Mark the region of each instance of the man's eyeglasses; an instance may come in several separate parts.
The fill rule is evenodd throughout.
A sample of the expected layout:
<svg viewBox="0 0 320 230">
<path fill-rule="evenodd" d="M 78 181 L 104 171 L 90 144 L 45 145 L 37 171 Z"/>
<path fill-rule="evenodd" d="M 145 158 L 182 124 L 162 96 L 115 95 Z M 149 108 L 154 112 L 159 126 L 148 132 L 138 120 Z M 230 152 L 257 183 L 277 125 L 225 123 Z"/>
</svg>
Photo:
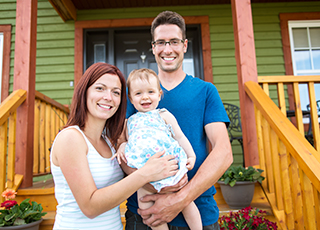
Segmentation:
<svg viewBox="0 0 320 230">
<path fill-rule="evenodd" d="M 162 40 L 157 40 L 152 42 L 152 46 L 153 44 L 154 46 L 159 48 L 163 48 L 168 44 L 172 47 L 176 47 L 180 45 L 182 43 L 184 43 L 184 40 L 180 39 L 172 39 L 168 41 Z"/>
</svg>

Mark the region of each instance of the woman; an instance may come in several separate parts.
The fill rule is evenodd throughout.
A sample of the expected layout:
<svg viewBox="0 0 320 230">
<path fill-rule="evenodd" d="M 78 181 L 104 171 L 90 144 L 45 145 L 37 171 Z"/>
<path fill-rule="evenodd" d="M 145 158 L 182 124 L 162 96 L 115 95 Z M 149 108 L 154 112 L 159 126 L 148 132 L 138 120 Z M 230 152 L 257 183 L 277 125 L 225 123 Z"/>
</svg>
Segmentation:
<svg viewBox="0 0 320 230">
<path fill-rule="evenodd" d="M 55 185 L 55 195 L 58 202 L 54 229 L 118 229 L 122 229 L 119 205 L 138 189 L 147 183 L 174 175 L 179 167 L 173 156 L 160 157 L 164 153 L 159 153 L 149 160 L 145 166 L 123 179 L 123 172 L 114 158 L 115 150 L 115 144 L 121 133 L 125 119 L 126 101 L 126 90 L 125 79 L 117 67 L 104 63 L 97 63 L 89 67 L 80 80 L 74 92 L 71 108 L 71 112 L 65 128 L 56 137 L 51 149 L 51 167 Z"/>
</svg>

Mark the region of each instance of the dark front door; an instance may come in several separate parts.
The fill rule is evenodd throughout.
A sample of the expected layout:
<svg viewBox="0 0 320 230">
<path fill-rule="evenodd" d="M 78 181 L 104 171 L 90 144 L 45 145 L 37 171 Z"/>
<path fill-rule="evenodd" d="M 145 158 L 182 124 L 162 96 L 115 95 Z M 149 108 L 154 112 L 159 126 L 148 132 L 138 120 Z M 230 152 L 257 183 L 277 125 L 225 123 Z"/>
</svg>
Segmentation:
<svg viewBox="0 0 320 230">
<path fill-rule="evenodd" d="M 113 29 L 85 30 L 84 37 L 85 51 L 84 58 L 84 71 L 92 64 L 96 62 L 106 62 L 117 66 L 123 73 L 126 78 L 133 69 L 146 68 L 153 69 L 157 74 L 158 70 L 152 50 L 151 41 L 150 28 L 127 28 L 125 29 Z M 186 73 L 203 79 L 202 60 L 200 38 L 201 32 L 198 26 L 187 27 L 188 49 L 183 62 L 183 68 Z"/>
<path fill-rule="evenodd" d="M 122 31 L 116 32 L 114 36 L 115 40 L 115 54 L 114 52 L 115 60 L 115 65 L 122 71 L 125 76 L 128 76 L 131 71 L 135 69 L 145 68 L 149 68 L 157 72 L 157 65 L 154 56 L 152 52 L 150 30 L 140 30 L 138 31 Z"/>
</svg>

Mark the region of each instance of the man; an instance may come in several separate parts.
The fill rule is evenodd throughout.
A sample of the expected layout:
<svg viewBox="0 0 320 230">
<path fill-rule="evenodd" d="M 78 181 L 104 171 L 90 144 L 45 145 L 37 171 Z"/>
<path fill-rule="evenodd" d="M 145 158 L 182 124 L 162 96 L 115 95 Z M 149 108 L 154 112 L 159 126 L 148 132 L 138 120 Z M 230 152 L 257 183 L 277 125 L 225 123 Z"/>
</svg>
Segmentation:
<svg viewBox="0 0 320 230">
<path fill-rule="evenodd" d="M 159 108 L 165 108 L 171 112 L 176 118 L 182 130 L 192 144 L 197 157 L 196 163 L 194 169 L 188 172 L 189 181 L 185 186 L 180 189 L 183 182 L 164 191 L 176 191 L 174 192 L 150 195 L 144 197 L 141 201 L 154 201 L 154 205 L 148 209 L 142 210 L 138 209 L 137 199 L 135 195 L 129 198 L 127 204 L 128 210 L 126 214 L 126 229 L 131 230 L 135 229 L 139 230 L 146 229 L 150 229 L 146 225 L 154 227 L 164 223 L 169 223 L 169 229 L 180 230 L 189 229 L 181 213 L 180 213 L 190 202 L 195 201 L 201 215 L 203 228 L 207 230 L 219 229 L 218 221 L 219 211 L 213 196 L 216 192 L 214 185 L 220 177 L 227 169 L 233 161 L 232 152 L 226 127 L 229 121 L 228 117 L 225 111 L 216 87 L 212 84 L 193 77 L 183 72 L 182 65 L 183 59 L 187 49 L 188 42 L 186 38 L 185 25 L 184 19 L 176 12 L 166 11 L 159 14 L 154 20 L 151 27 L 152 43 L 152 47 L 158 67 L 158 73 L 164 95 L 159 104 Z M 134 113 L 133 106 L 129 103 L 127 110 L 127 117 Z M 210 153 L 208 154 L 206 142 L 207 137 L 213 147 Z"/>
</svg>

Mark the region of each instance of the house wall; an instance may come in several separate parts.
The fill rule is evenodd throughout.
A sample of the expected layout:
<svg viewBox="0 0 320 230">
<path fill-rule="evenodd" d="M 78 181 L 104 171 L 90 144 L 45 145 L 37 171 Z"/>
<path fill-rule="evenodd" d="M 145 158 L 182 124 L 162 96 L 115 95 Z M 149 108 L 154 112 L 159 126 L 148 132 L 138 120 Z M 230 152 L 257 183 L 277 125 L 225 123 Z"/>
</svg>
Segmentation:
<svg viewBox="0 0 320 230">
<path fill-rule="evenodd" d="M 38 0 L 38 17 L 37 38 L 36 81 L 36 90 L 39 91 L 63 104 L 70 104 L 73 93 L 73 87 L 70 87 L 70 81 L 73 81 L 74 75 L 74 22 L 70 22 L 64 23 L 47 0 Z M 0 24 L 12 24 L 12 38 L 10 64 L 10 85 L 9 89 L 11 93 L 13 88 L 14 53 L 15 45 L 14 47 L 15 35 L 16 0 L 0 0 Z"/>
<path fill-rule="evenodd" d="M 132 8 L 77 11 L 77 20 L 113 19 L 128 18 L 154 17 L 160 12 L 164 10 L 170 10 L 178 12 L 183 16 L 196 16 L 209 15 L 211 46 L 212 51 L 213 81 L 219 91 L 223 102 L 231 103 L 239 105 L 239 100 L 237 80 L 236 63 L 234 56 L 234 40 L 231 9 L 231 5 L 209 5 L 205 6 L 154 7 L 146 8 Z M 37 56 L 36 77 L 36 90 L 41 92 L 63 104 L 70 104 L 73 91 L 73 86 L 71 86 L 74 76 L 74 21 L 63 22 L 63 21 L 47 0 L 38 0 Z M 320 2 L 297 2 L 293 3 L 276 3 L 252 4 L 252 12 L 253 16 L 255 41 L 258 71 L 259 76 L 276 75 L 285 75 L 285 71 L 281 39 L 279 13 L 292 12 L 310 12 L 319 11 L 320 7 Z M 10 75 L 10 90 L 12 90 L 15 29 L 15 0 L 0 0 L 0 24 L 13 24 L 12 35 Z M 233 143 L 234 163 L 238 164 L 242 162 L 242 151 L 238 143 Z"/>
<path fill-rule="evenodd" d="M 36 79 L 36 90 L 37 90 L 54 99 L 63 104 L 71 104 L 71 100 L 74 88 L 72 85 L 74 77 L 74 22 L 72 21 L 64 23 L 50 3 L 46 0 L 38 0 L 38 16 L 37 39 Z"/>
</svg>

